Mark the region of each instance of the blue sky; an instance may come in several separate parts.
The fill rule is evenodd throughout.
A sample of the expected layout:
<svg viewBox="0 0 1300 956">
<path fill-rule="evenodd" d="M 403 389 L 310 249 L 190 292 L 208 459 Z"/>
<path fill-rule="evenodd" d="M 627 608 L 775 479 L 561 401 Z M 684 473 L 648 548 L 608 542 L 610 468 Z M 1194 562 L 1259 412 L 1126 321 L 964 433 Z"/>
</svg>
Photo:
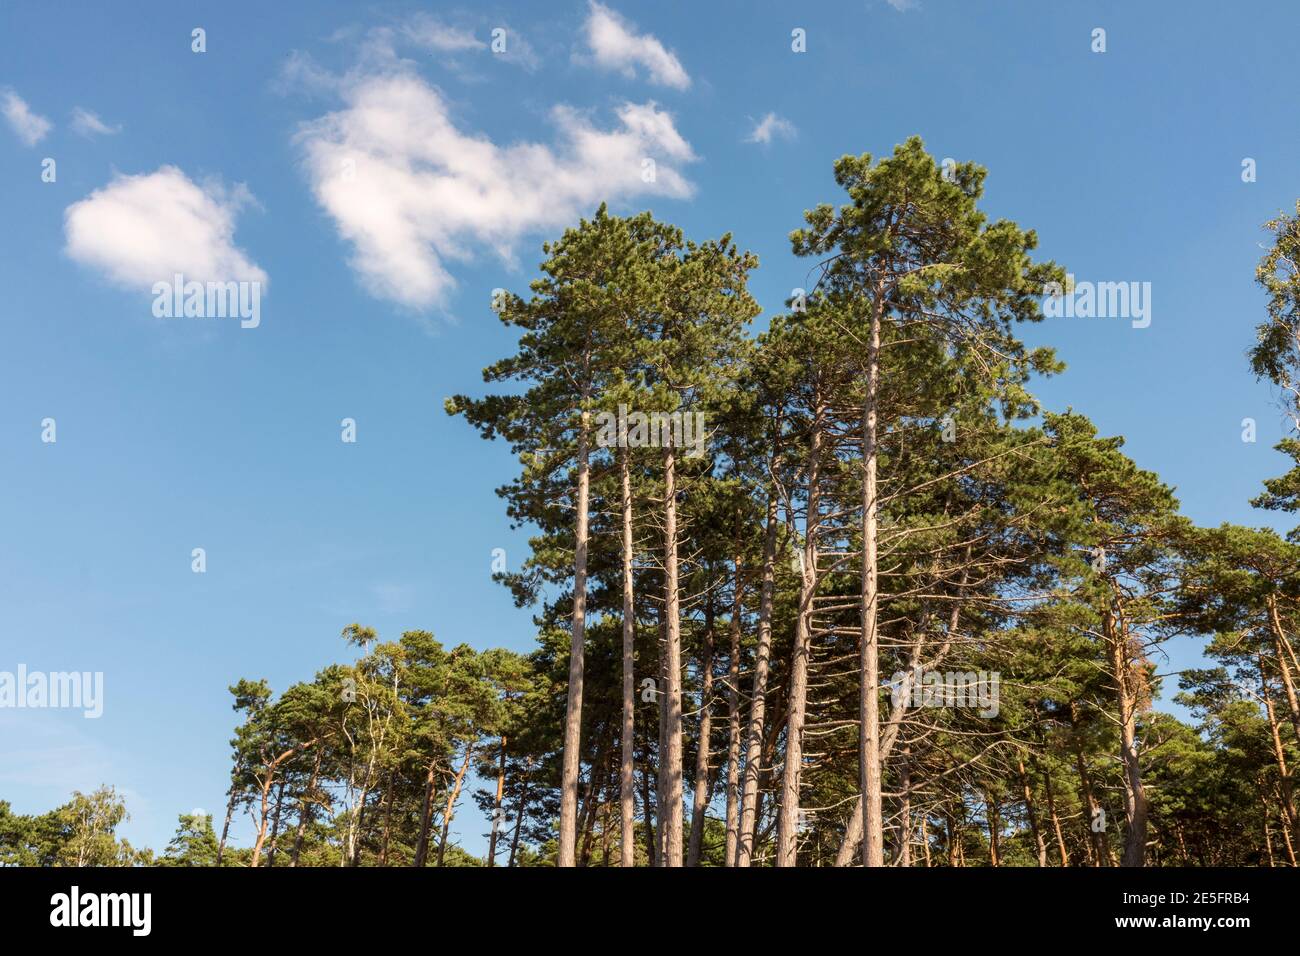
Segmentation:
<svg viewBox="0 0 1300 956">
<path fill-rule="evenodd" d="M 479 370 L 513 346 L 487 307 L 493 287 L 525 290 L 545 239 L 608 196 L 618 212 L 650 208 L 698 239 L 729 231 L 762 258 L 752 289 L 770 315 L 807 275 L 785 238 L 808 206 L 839 199 L 829 167 L 844 152 L 880 154 L 917 132 L 935 155 L 987 165 L 986 210 L 1038 230 L 1042 250 L 1083 280 L 1151 282 L 1152 324 L 1061 318 L 1026 331 L 1030 343 L 1056 345 L 1070 370 L 1036 389 L 1048 407 L 1082 410 L 1173 486 L 1193 520 L 1286 526 L 1248 508 L 1262 478 L 1280 473 L 1282 420 L 1268 388 L 1251 380 L 1244 356 L 1264 303 L 1252 280 L 1266 220 L 1300 196 L 1300 130 L 1293 101 L 1297 9 L 1290 2 L 1146 4 L 859 0 L 850 4 L 611 2 L 609 13 L 571 0 L 542 4 L 64 4 L 9 3 L 0 14 L 0 489 L 0 669 L 104 671 L 106 705 L 98 721 L 59 711 L 0 711 L 0 797 L 28 813 L 106 782 L 127 794 L 130 839 L 162 850 L 181 811 L 222 811 L 233 717 L 226 686 L 242 676 L 267 678 L 278 691 L 345 653 L 338 631 L 355 619 L 394 639 L 406 628 L 430 628 L 444 643 L 531 648 L 531 621 L 490 578 L 491 549 L 503 546 L 512 565 L 524 556 L 525 535 L 511 531 L 493 489 L 511 474 L 511 457 L 441 411 L 444 396 L 481 389 Z M 169 280 L 173 262 L 264 280 L 260 324 L 153 317 L 148 275 Z M 455 825 L 469 849 L 480 849 L 478 814 L 467 802 Z M 644 183 L 636 159 L 656 158 L 656 182 Z M 1258 420 L 1258 443 L 1240 441 L 1244 417 Z M 342 418 L 357 420 L 357 443 L 340 442 Z M 191 573 L 194 547 L 206 549 L 207 573 Z M 41 442 L 41 420 L 53 417 L 58 442 Z M 807 52 L 791 52 L 792 29 L 806 30 Z M 191 51 L 193 28 L 206 30 L 206 53 Z M 1095 27 L 1106 29 L 1106 53 L 1091 52 Z M 489 49 L 496 27 L 506 29 L 506 53 Z M 1257 182 L 1241 181 L 1244 158 L 1256 160 Z M 1196 657 L 1188 641 L 1173 651 L 1175 664 Z M 43 159 L 56 160 L 56 181 L 42 182 Z"/>
</svg>

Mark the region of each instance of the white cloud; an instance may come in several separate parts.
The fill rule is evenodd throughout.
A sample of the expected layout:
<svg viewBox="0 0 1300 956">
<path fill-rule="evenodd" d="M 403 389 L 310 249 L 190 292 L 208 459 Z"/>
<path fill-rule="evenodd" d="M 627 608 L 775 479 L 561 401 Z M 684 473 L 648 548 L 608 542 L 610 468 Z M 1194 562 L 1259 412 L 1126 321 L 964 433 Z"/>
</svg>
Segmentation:
<svg viewBox="0 0 1300 956">
<path fill-rule="evenodd" d="M 687 198 L 693 188 L 675 167 L 695 159 L 691 146 L 677 132 L 671 116 L 652 102 L 619 106 L 617 126 L 602 130 L 575 109 L 557 105 L 550 114 L 557 133 L 554 145 L 524 142 L 501 146 L 483 136 L 457 128 L 442 95 L 407 68 L 349 78 L 343 92 L 345 107 L 302 126 L 298 134 L 315 197 L 352 248 L 351 263 L 371 294 L 415 308 L 442 305 L 455 282 L 446 263 L 471 259 L 484 246 L 510 261 L 513 243 L 523 235 L 567 225 L 602 201 L 618 202 L 640 194 Z M 653 159 L 655 176 L 647 183 L 643 160 Z"/>
<path fill-rule="evenodd" d="M 590 13 L 586 23 L 587 39 L 597 64 L 607 69 L 617 70 L 628 76 L 635 76 L 637 65 L 646 69 L 652 82 L 678 89 L 687 89 L 691 84 L 690 78 L 678 59 L 653 35 L 636 33 L 631 25 L 618 14 L 594 0 L 590 0 Z"/>
<path fill-rule="evenodd" d="M 175 166 L 163 166 L 153 173 L 130 176 L 118 175 L 108 184 L 65 210 L 66 253 L 75 260 L 104 272 L 113 282 L 130 287 L 148 287 L 159 281 L 170 281 L 174 273 L 182 273 L 188 281 L 267 281 L 266 273 L 234 244 L 235 221 L 241 208 L 254 200 L 242 185 L 228 191 L 214 184 L 202 189 Z"/>
<path fill-rule="evenodd" d="M 277 76 L 272 80 L 272 88 L 281 95 L 300 93 L 315 95 L 336 93 L 339 87 L 339 78 L 320 66 L 310 54 L 299 50 L 293 50 L 282 65 Z"/>
<path fill-rule="evenodd" d="M 74 131 L 84 136 L 105 135 L 112 135 L 121 131 L 121 125 L 111 127 L 104 123 L 98 115 L 81 107 L 76 107 L 73 112 L 71 125 Z"/>
<path fill-rule="evenodd" d="M 487 44 L 477 39 L 472 32 L 446 25 L 427 14 L 419 14 L 404 24 L 403 31 L 409 40 L 418 45 L 437 52 L 455 52 L 485 49 Z"/>
<path fill-rule="evenodd" d="M 44 117 L 31 111 L 27 103 L 11 89 L 6 89 L 0 95 L 0 110 L 19 139 L 27 146 L 33 146 L 47 135 L 52 128 L 52 123 Z"/>
<path fill-rule="evenodd" d="M 796 136 L 797 130 L 791 122 L 779 116 L 773 112 L 769 112 L 759 121 L 755 125 L 753 129 L 746 138 L 746 142 L 765 144 L 769 144 L 776 138 L 791 140 Z"/>
<path fill-rule="evenodd" d="M 885 0 L 895 11 L 902 12 L 919 7 L 919 0 Z"/>
<path fill-rule="evenodd" d="M 518 31 L 501 24 L 495 24 L 487 33 L 492 42 L 478 39 L 473 31 L 449 26 L 424 13 L 411 17 L 401 26 L 401 35 L 404 40 L 425 50 L 443 54 L 476 53 L 491 50 L 493 58 L 518 66 L 529 72 L 536 70 L 540 64 L 540 59 L 531 45 Z M 380 28 L 371 32 L 370 43 L 389 44 L 391 59 L 396 60 L 396 53 L 392 50 L 394 38 L 391 32 Z M 492 34 L 498 29 L 504 30 L 504 49 L 498 49 L 497 37 Z M 444 64 L 455 67 L 456 63 L 454 57 L 447 57 Z"/>
</svg>

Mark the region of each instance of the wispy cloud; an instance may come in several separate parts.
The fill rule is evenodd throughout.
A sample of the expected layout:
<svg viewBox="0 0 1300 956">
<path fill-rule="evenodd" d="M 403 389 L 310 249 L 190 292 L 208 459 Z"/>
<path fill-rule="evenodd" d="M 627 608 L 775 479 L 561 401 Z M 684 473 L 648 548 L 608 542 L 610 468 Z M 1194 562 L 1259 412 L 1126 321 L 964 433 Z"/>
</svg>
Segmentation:
<svg viewBox="0 0 1300 956">
<path fill-rule="evenodd" d="M 95 113 L 80 107 L 73 109 L 71 126 L 73 130 L 79 134 L 88 137 L 99 135 L 112 135 L 121 131 L 121 126 L 109 126 Z"/>
<path fill-rule="evenodd" d="M 638 34 L 633 26 L 617 13 L 594 0 L 590 0 L 589 15 L 586 25 L 587 40 L 596 64 L 606 69 L 616 70 L 630 77 L 636 75 L 637 67 L 645 68 L 652 83 L 683 90 L 691 85 L 690 77 L 676 56 L 651 34 Z"/>
<path fill-rule="evenodd" d="M 747 143 L 770 144 L 773 140 L 778 138 L 788 140 L 794 139 L 797 134 L 796 127 L 788 120 L 779 116 L 773 112 L 769 112 L 758 121 L 745 139 Z"/>
<path fill-rule="evenodd" d="M 427 14 L 422 13 L 413 17 L 404 24 L 403 31 L 407 38 L 421 47 L 438 52 L 454 52 L 485 49 L 488 44 L 476 38 L 472 31 L 447 25 Z"/>
<path fill-rule="evenodd" d="M 400 29 L 402 38 L 423 50 L 442 54 L 479 53 L 490 50 L 493 58 L 518 66 L 530 72 L 540 66 L 540 59 L 529 42 L 520 33 L 504 25 L 495 25 L 484 34 L 490 39 L 482 40 L 471 30 L 448 25 L 423 12 L 407 20 Z"/>
<path fill-rule="evenodd" d="M 65 251 L 72 259 L 102 271 L 111 281 L 133 288 L 169 280 L 177 272 L 194 281 L 267 281 L 267 275 L 234 242 L 235 223 L 241 208 L 255 200 L 243 185 L 227 189 L 213 183 L 202 189 L 175 166 L 164 166 L 152 173 L 133 176 L 118 175 L 107 185 L 65 209 Z"/>
<path fill-rule="evenodd" d="M 11 89 L 0 91 L 0 110 L 13 131 L 26 146 L 33 146 L 45 137 L 53 127 L 52 123 L 44 117 L 33 112 L 25 100 Z"/>
</svg>

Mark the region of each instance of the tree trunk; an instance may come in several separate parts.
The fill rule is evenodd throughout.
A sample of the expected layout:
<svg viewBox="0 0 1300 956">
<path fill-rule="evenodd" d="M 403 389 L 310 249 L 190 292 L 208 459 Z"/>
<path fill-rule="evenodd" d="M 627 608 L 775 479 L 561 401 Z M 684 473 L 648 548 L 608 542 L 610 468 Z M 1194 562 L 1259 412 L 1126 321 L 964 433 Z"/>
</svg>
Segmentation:
<svg viewBox="0 0 1300 956">
<path fill-rule="evenodd" d="M 390 842 L 396 770 L 390 770 L 385 796 L 385 809 L 379 865 L 383 867 L 387 867 Z"/>
<path fill-rule="evenodd" d="M 815 406 L 806 474 L 807 484 L 799 605 L 792 652 L 786 732 L 786 751 L 782 774 L 775 865 L 779 867 L 796 867 L 801 817 L 800 796 L 803 756 L 802 746 L 806 714 L 807 685 L 811 644 L 813 605 L 818 583 L 816 567 L 820 500 L 819 487 L 824 425 L 824 407 L 819 394 L 814 400 Z"/>
<path fill-rule="evenodd" d="M 1298 700 L 1293 676 L 1287 660 L 1289 645 L 1282 628 L 1281 621 L 1278 613 L 1275 595 L 1269 595 L 1268 608 L 1270 615 L 1270 627 L 1273 638 L 1279 671 L 1288 705 L 1292 726 L 1296 736 L 1297 745 L 1300 745 L 1300 704 Z"/>
<path fill-rule="evenodd" d="M 278 787 L 273 814 L 271 831 L 269 837 L 270 848 L 268 853 L 267 868 L 274 867 L 274 862 L 278 847 L 278 840 L 282 816 L 284 792 L 288 780 L 282 779 Z"/>
<path fill-rule="evenodd" d="M 504 786 L 506 763 L 506 749 L 507 739 L 503 734 L 500 740 L 500 750 L 498 774 L 494 806 L 492 818 L 488 854 L 488 866 L 494 868 L 500 821 L 503 809 Z"/>
<path fill-rule="evenodd" d="M 743 608 L 742 556 L 740 544 L 740 518 L 738 512 L 736 522 L 736 538 L 734 559 L 733 604 L 729 632 L 730 641 L 728 667 L 728 748 L 726 790 L 726 839 L 724 857 L 724 866 L 734 867 L 739 831 L 739 768 L 741 741 L 739 690 L 741 623 Z"/>
<path fill-rule="evenodd" d="M 911 803 L 910 744 L 905 744 L 902 750 L 900 787 L 902 792 L 900 817 L 899 866 L 906 868 L 911 866 Z"/>
<path fill-rule="evenodd" d="M 1043 774 L 1045 792 L 1048 803 L 1048 807 L 1060 856 L 1060 867 L 1069 867 L 1069 859 L 1067 847 L 1063 836 L 1062 825 L 1056 809 L 1050 774 L 1050 770 Z"/>
<path fill-rule="evenodd" d="M 1272 745 L 1279 772 L 1281 807 L 1290 826 L 1294 829 L 1297 819 L 1294 798 L 1294 782 L 1290 773 L 1280 735 L 1275 709 L 1263 677 L 1263 659 L 1261 654 L 1259 661 L 1261 669 L 1261 698 L 1263 702 L 1270 731 Z"/>
<path fill-rule="evenodd" d="M 238 795 L 232 774 L 232 780 L 223 827 L 218 847 L 215 865 L 219 867 L 222 865 L 222 860 L 227 842 L 229 830 Z M 235 770 L 237 776 L 240 767 Z"/>
<path fill-rule="evenodd" d="M 1269 869 L 1276 866 L 1269 823 L 1270 813 L 1270 808 L 1261 788 L 1259 794 L 1261 807 L 1263 811 L 1262 823 Z M 1180 830 L 1179 835 L 1180 845 L 1182 849 L 1183 865 L 1186 865 L 1187 855 L 1185 843 Z"/>
<path fill-rule="evenodd" d="M 464 779 L 472 759 L 473 745 L 469 744 L 466 748 L 465 757 L 461 767 L 456 776 L 448 796 L 443 818 L 436 862 L 437 867 L 443 866 L 445 852 L 449 834 L 449 827 Z"/>
<path fill-rule="evenodd" d="M 924 638 L 923 633 L 914 640 L 903 690 L 891 707 L 889 724 L 881 738 L 879 749 L 879 759 L 882 765 L 888 758 L 897 740 L 907 709 L 912 677 L 919 662 Z M 834 865 L 838 867 L 848 866 L 858 851 L 863 832 L 863 798 L 860 792 L 845 829 L 845 834 L 837 852 Z M 961 603 L 955 602 L 950 615 L 946 640 L 935 656 L 934 664 L 942 660 L 951 644 L 960 620 Z M 962 586 L 966 584 L 966 573 L 963 571 Z"/>
<path fill-rule="evenodd" d="M 1083 804 L 1087 807 L 1087 816 L 1083 822 L 1087 831 L 1089 844 L 1092 848 L 1094 865 L 1098 867 L 1114 865 L 1104 828 L 1105 815 L 1097 801 L 1084 758 L 1081 743 L 1077 739 L 1073 742 Z M 1077 707 L 1073 702 L 1070 706 L 1071 725 L 1077 731 Z M 1095 828 L 1100 822 L 1102 829 Z"/>
<path fill-rule="evenodd" d="M 588 536 L 589 480 L 588 413 L 584 408 L 581 414 L 578 439 L 577 462 L 578 471 L 576 492 L 574 601 L 572 619 L 568 693 L 563 744 L 559 844 L 557 866 L 573 867 L 575 863 L 577 828 L 577 797 L 581 755 L 580 746 L 583 694 Z"/>
<path fill-rule="evenodd" d="M 664 450 L 664 557 L 665 595 L 665 748 L 661 756 L 660 775 L 664 801 L 659 814 L 664 847 L 664 865 L 668 867 L 682 867 L 683 841 L 682 706 L 677 514 L 675 464 L 675 450 L 670 440 Z"/>
<path fill-rule="evenodd" d="M 649 867 L 658 867 L 658 839 L 654 822 L 654 810 L 651 800 L 649 761 L 649 753 L 643 767 L 642 775 L 643 795 L 642 793 L 644 822 L 646 833 L 646 848 Z"/>
<path fill-rule="evenodd" d="M 1023 760 L 1018 760 L 1017 765 L 1026 807 L 1026 816 L 1037 850 L 1038 867 L 1046 868 L 1048 864 L 1048 853 L 1045 839 L 1038 824 L 1034 806 L 1032 790 L 1029 777 L 1025 770 Z"/>
<path fill-rule="evenodd" d="M 297 753 L 317 744 L 321 738 L 315 738 L 287 749 L 268 763 L 264 778 L 261 782 L 259 827 L 249 866 L 253 868 L 259 867 L 262 848 L 266 841 L 269 812 L 269 792 L 274 783 L 277 770 L 282 763 Z"/>
<path fill-rule="evenodd" d="M 664 809 L 667 803 L 666 790 L 666 781 L 663 771 L 663 762 L 667 747 L 667 722 L 666 619 L 662 612 L 659 617 L 657 649 L 658 679 L 655 694 L 658 723 L 658 747 L 656 756 L 655 811 L 657 820 L 656 839 L 656 865 L 662 867 L 667 865 L 664 838 L 665 828 L 663 818 Z"/>
<path fill-rule="evenodd" d="M 436 760 L 431 760 L 427 768 L 426 782 L 421 810 L 419 833 L 416 850 L 412 865 L 417 868 L 426 866 L 431 827 L 432 808 L 436 777 Z"/>
<path fill-rule="evenodd" d="M 1292 829 L 1285 812 L 1281 812 L 1279 816 L 1284 843 L 1286 849 L 1289 862 L 1292 867 L 1297 867 L 1297 858 L 1292 838 Z M 1281 792 L 1275 786 L 1274 791 L 1281 801 Z"/>
<path fill-rule="evenodd" d="M 878 575 L 878 526 L 877 505 L 879 361 L 883 308 L 883 289 L 878 287 L 876 300 L 873 304 L 867 360 L 867 395 L 864 409 L 863 432 L 862 547 L 860 673 L 860 787 L 864 802 L 863 817 L 862 863 L 867 867 L 883 867 L 883 837 L 882 784 L 879 732 L 878 610 L 879 598 Z"/>
<path fill-rule="evenodd" d="M 992 867 L 1000 867 L 1000 832 L 1001 828 L 1000 811 L 1000 805 L 991 792 L 986 792 L 985 796 L 986 804 L 986 822 L 989 830 L 990 862 Z"/>
<path fill-rule="evenodd" d="M 635 687 L 634 670 L 635 636 L 633 557 L 633 510 L 630 474 L 629 452 L 625 447 L 620 455 L 622 527 L 622 703 L 620 786 L 620 866 L 629 868 L 635 865 L 634 728 L 635 724 Z"/>
<path fill-rule="evenodd" d="M 589 775 L 589 782 L 580 815 L 581 822 L 579 831 L 581 836 L 578 858 L 578 866 L 584 868 L 588 866 L 590 861 L 592 837 L 599 807 L 601 802 L 600 795 L 600 785 L 595 778 L 604 761 L 602 753 L 599 758 L 591 764 Z"/>
<path fill-rule="evenodd" d="M 699 736 L 696 757 L 692 813 L 687 860 L 687 865 L 691 867 L 699 866 L 706 814 L 711 792 L 710 764 L 711 752 L 714 637 L 714 597 L 711 589 L 707 598 L 705 614 L 703 669 L 699 724 Z"/>
<path fill-rule="evenodd" d="M 530 789 L 531 779 L 532 757 L 526 759 L 525 771 L 520 787 L 520 793 L 516 809 L 516 819 L 507 866 L 512 869 L 516 864 L 517 854 L 521 837 L 523 821 L 525 816 Z"/>
<path fill-rule="evenodd" d="M 736 867 L 750 867 L 756 837 L 758 795 L 766 704 L 767 684 L 770 663 L 771 635 L 777 530 L 777 501 L 774 489 L 769 495 L 764 542 L 757 644 L 747 735 L 739 836 L 737 844 Z"/>
<path fill-rule="evenodd" d="M 257 834 L 255 843 L 249 866 L 255 869 L 260 863 L 261 851 L 265 841 L 267 828 L 269 791 L 273 782 L 275 764 L 267 769 L 266 776 L 262 784 L 260 793 L 261 809 Z"/>
<path fill-rule="evenodd" d="M 1130 680 L 1132 676 L 1127 647 L 1127 634 L 1122 627 L 1118 627 L 1113 614 L 1108 606 L 1103 624 L 1111 652 L 1119 721 L 1125 798 L 1126 830 L 1122 867 L 1143 867 L 1145 863 L 1148 804 L 1141 777 L 1140 760 L 1136 731 L 1137 698 Z"/>
</svg>

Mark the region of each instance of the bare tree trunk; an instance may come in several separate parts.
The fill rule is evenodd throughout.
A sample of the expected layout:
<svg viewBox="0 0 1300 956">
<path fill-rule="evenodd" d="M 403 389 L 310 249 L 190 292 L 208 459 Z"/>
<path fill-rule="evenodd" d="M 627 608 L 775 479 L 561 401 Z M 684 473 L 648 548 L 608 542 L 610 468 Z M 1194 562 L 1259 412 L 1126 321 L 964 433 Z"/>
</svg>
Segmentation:
<svg viewBox="0 0 1300 956">
<path fill-rule="evenodd" d="M 824 408 L 819 394 L 814 400 L 815 406 L 806 472 L 807 482 L 799 606 L 792 652 L 786 732 L 786 751 L 782 774 L 775 865 L 779 867 L 796 867 L 801 815 L 800 791 L 803 757 L 803 733 L 806 720 L 807 685 L 811 644 L 813 606 L 818 583 L 816 566 L 820 500 L 819 487 L 824 425 Z"/>
<path fill-rule="evenodd" d="M 226 810 L 225 819 L 219 843 L 215 866 L 221 866 L 238 795 L 234 778 L 241 770 L 237 766 L 235 774 L 232 774 L 232 781 Z"/>
<path fill-rule="evenodd" d="M 273 867 L 278 845 L 278 840 L 282 815 L 284 791 L 288 780 L 282 779 L 278 787 L 273 814 L 272 825 L 269 839 L 270 847 L 267 862 L 268 868 Z"/>
<path fill-rule="evenodd" d="M 269 814 L 269 792 L 274 783 L 276 773 L 281 764 L 294 755 L 317 744 L 320 738 L 315 738 L 288 748 L 268 763 L 265 769 L 265 775 L 261 782 L 259 827 L 249 866 L 254 869 L 260 865 L 261 852 L 266 840 Z"/>
<path fill-rule="evenodd" d="M 261 810 L 258 829 L 255 843 L 249 866 L 256 869 L 260 862 L 261 851 L 265 841 L 267 828 L 269 790 L 273 782 L 274 768 L 268 768 L 267 775 L 262 785 L 260 797 L 261 801 Z"/>
<path fill-rule="evenodd" d="M 879 749 L 879 758 L 882 765 L 888 759 L 897 740 L 908 705 L 912 675 L 919 662 L 924 638 L 923 634 L 913 641 L 908 670 L 903 689 L 891 706 L 889 724 L 881 738 Z M 845 834 L 838 849 L 834 863 L 836 867 L 848 866 L 858 851 L 863 833 L 863 798 L 860 792 L 845 828 Z M 950 615 L 947 639 L 936 655 L 936 663 L 945 655 L 960 621 L 961 603 L 955 603 Z M 963 586 L 966 580 L 963 573 Z"/>
<path fill-rule="evenodd" d="M 666 781 L 663 771 L 663 762 L 667 747 L 667 698 L 665 690 L 667 685 L 666 660 L 666 619 L 661 612 L 658 624 L 658 681 L 655 694 L 657 707 L 658 725 L 658 747 L 656 755 L 655 808 L 657 826 L 656 865 L 662 867 L 667 866 L 664 840 L 665 830 L 663 815 L 667 802 L 666 791 Z"/>
<path fill-rule="evenodd" d="M 635 724 L 635 685 L 634 672 L 635 636 L 633 557 L 633 509 L 628 448 L 623 448 L 620 455 L 622 527 L 622 702 L 620 788 L 620 866 L 629 868 L 635 865 L 634 728 Z"/>
<path fill-rule="evenodd" d="M 607 775 L 614 763 L 611 757 L 610 738 L 602 734 L 597 734 L 600 742 L 589 768 L 586 790 L 580 807 L 579 820 L 580 849 L 578 855 L 578 866 L 584 868 L 589 864 L 591 852 L 591 843 L 598 811 L 600 807 L 602 792 L 608 785 Z"/>
<path fill-rule="evenodd" d="M 1038 824 L 1034 806 L 1032 790 L 1029 777 L 1026 772 L 1023 760 L 1018 760 L 1017 765 L 1026 807 L 1026 815 L 1037 850 L 1038 866 L 1045 868 L 1048 864 L 1048 853 L 1045 839 Z"/>
<path fill-rule="evenodd" d="M 605 763 L 603 750 L 591 765 L 589 773 L 589 782 L 580 815 L 580 850 L 578 854 L 578 866 L 586 868 L 590 862 L 592 836 L 600 803 L 600 788 L 602 784 L 595 779 Z"/>
<path fill-rule="evenodd" d="M 736 867 L 749 867 L 755 847 L 762 746 L 764 737 L 767 684 L 770 662 L 772 617 L 777 533 L 777 501 L 774 491 L 769 495 L 764 542 L 757 644 L 747 734 L 740 830 L 737 845 Z"/>
<path fill-rule="evenodd" d="M 990 851 L 990 862 L 992 867 L 1000 867 L 1000 832 L 1001 828 L 1000 811 L 1000 805 L 992 793 L 986 791 L 985 795 L 986 809 L 986 821 L 989 833 Z"/>
<path fill-rule="evenodd" d="M 873 304 L 868 350 L 867 387 L 863 426 L 862 552 L 860 671 L 860 786 L 864 801 L 863 816 L 862 864 L 867 867 L 883 867 L 883 821 L 879 721 L 878 613 L 879 607 L 878 562 L 878 492 L 877 488 L 879 367 L 881 324 L 884 306 L 883 289 L 878 286 L 876 300 Z"/>
<path fill-rule="evenodd" d="M 1128 633 L 1118 620 L 1109 604 L 1103 619 L 1103 631 L 1110 649 L 1119 722 L 1125 800 L 1126 830 L 1122 867 L 1145 867 L 1148 803 L 1141 777 L 1139 746 L 1136 733 L 1137 697 L 1132 681 L 1133 674 L 1127 645 Z"/>
<path fill-rule="evenodd" d="M 743 608 L 742 554 L 740 546 L 740 520 L 738 512 L 736 523 L 736 541 L 734 558 L 733 603 L 729 632 L 730 641 L 728 669 L 728 748 L 726 790 L 726 839 L 724 857 L 724 866 L 734 867 L 739 833 L 739 768 L 741 741 L 739 690 L 741 623 Z"/>
<path fill-rule="evenodd" d="M 530 789 L 531 780 L 532 758 L 528 757 L 526 761 L 524 774 L 520 787 L 520 793 L 516 808 L 516 819 L 507 866 L 512 869 L 516 864 L 517 855 L 521 837 L 523 821 L 525 816 Z"/>
<path fill-rule="evenodd" d="M 900 787 L 902 792 L 900 822 L 899 867 L 911 867 L 911 831 L 912 827 L 911 818 L 911 803 L 910 744 L 905 744 L 902 750 Z"/>
<path fill-rule="evenodd" d="M 370 787 L 366 787 L 361 792 L 360 798 L 355 816 L 355 827 L 351 841 L 351 859 L 347 862 L 349 866 L 355 867 L 360 865 L 362 837 L 364 833 L 365 819 L 367 808 L 367 799 L 373 791 Z"/>
<path fill-rule="evenodd" d="M 602 803 L 601 814 L 601 865 L 609 868 L 611 859 L 610 848 L 610 807 L 611 801 L 607 799 Z"/>
<path fill-rule="evenodd" d="M 651 800 L 649 761 L 647 752 L 647 758 L 642 773 L 643 795 L 642 793 L 644 823 L 646 831 L 646 848 L 649 867 L 654 867 L 658 866 L 658 839 L 654 822 L 654 810 Z"/>
<path fill-rule="evenodd" d="M 666 636 L 665 643 L 666 710 L 665 749 L 661 756 L 660 773 L 665 802 L 659 813 L 664 846 L 664 866 L 682 867 L 683 848 L 682 691 L 678 565 L 678 542 L 676 496 L 675 449 L 670 440 L 664 450 L 664 556 Z"/>
<path fill-rule="evenodd" d="M 1259 794 L 1261 807 L 1263 811 L 1262 824 L 1265 840 L 1268 865 L 1271 869 L 1276 866 L 1269 823 L 1270 809 L 1267 801 L 1261 788 Z M 1186 847 L 1180 830 L 1179 837 L 1181 849 L 1185 866 L 1187 857 Z"/>
<path fill-rule="evenodd" d="M 1294 868 L 1297 864 L 1297 859 L 1292 839 L 1292 830 L 1286 813 L 1282 811 L 1279 815 L 1284 842 L 1290 864 Z M 1275 786 L 1274 793 L 1278 798 L 1280 803 L 1282 800 L 1282 794 L 1279 788 Z"/>
<path fill-rule="evenodd" d="M 1295 733 L 1297 744 L 1300 745 L 1300 707 L 1293 677 L 1287 658 L 1290 645 L 1283 631 L 1277 608 L 1276 595 L 1269 594 L 1268 607 L 1270 615 L 1270 624 L 1279 671 L 1285 693 L 1293 729 Z"/>
<path fill-rule="evenodd" d="M 379 866 L 388 866 L 388 859 L 390 842 L 396 771 L 390 768 L 384 801 L 385 807 L 383 828 Z"/>
<path fill-rule="evenodd" d="M 579 428 L 577 456 L 578 475 L 576 492 L 574 601 L 572 619 L 568 692 L 564 733 L 561 784 L 561 807 L 557 866 L 574 867 L 577 831 L 577 798 L 581 754 L 580 745 L 583 696 L 588 536 L 589 485 L 588 413 L 584 408 Z"/>
<path fill-rule="evenodd" d="M 413 867 L 422 867 L 426 866 L 431 827 L 432 809 L 436 777 L 436 760 L 431 760 L 427 767 L 425 787 L 421 811 L 419 832 L 416 850 L 413 861 Z"/>
<path fill-rule="evenodd" d="M 710 589 L 707 599 L 705 615 L 703 670 L 700 704 L 699 737 L 696 755 L 694 788 L 687 860 L 687 866 L 694 867 L 699 865 L 706 813 L 711 793 L 710 761 L 711 755 L 714 636 L 714 595 Z"/>
<path fill-rule="evenodd" d="M 492 816 L 488 856 L 488 866 L 494 868 L 500 821 L 503 811 L 504 786 L 506 763 L 506 752 L 507 738 L 503 734 L 500 740 L 499 763 L 493 815 Z"/>
<path fill-rule="evenodd" d="M 1050 774 L 1050 770 L 1043 773 L 1045 792 L 1060 857 L 1060 867 L 1069 867 L 1069 859 L 1067 847 L 1063 836 L 1062 825 L 1056 809 Z"/>
<path fill-rule="evenodd" d="M 1082 800 L 1087 810 L 1087 816 L 1083 822 L 1087 832 L 1089 844 L 1092 848 L 1093 864 L 1098 867 L 1113 866 L 1114 862 L 1104 830 L 1094 828 L 1105 821 L 1104 813 L 1096 799 L 1095 794 L 1083 755 L 1082 745 L 1077 738 L 1078 725 L 1077 712 L 1077 704 L 1072 702 L 1069 709 L 1071 726 L 1075 730 L 1076 738 L 1073 742 L 1077 770 L 1079 775 Z"/>
<path fill-rule="evenodd" d="M 444 812 L 436 863 L 438 867 L 443 866 L 451 819 L 454 815 L 454 810 L 462 785 L 471 762 L 473 750 L 473 744 L 467 744 L 464 761 L 454 780 L 452 788 L 448 794 L 447 802 Z"/>
<path fill-rule="evenodd" d="M 1263 673 L 1263 655 L 1259 656 L 1259 664 L 1261 671 L 1261 696 L 1270 730 L 1272 745 L 1279 772 L 1281 808 L 1290 826 L 1294 829 L 1297 819 L 1294 798 L 1294 783 L 1287 764 L 1275 710 Z"/>
</svg>

